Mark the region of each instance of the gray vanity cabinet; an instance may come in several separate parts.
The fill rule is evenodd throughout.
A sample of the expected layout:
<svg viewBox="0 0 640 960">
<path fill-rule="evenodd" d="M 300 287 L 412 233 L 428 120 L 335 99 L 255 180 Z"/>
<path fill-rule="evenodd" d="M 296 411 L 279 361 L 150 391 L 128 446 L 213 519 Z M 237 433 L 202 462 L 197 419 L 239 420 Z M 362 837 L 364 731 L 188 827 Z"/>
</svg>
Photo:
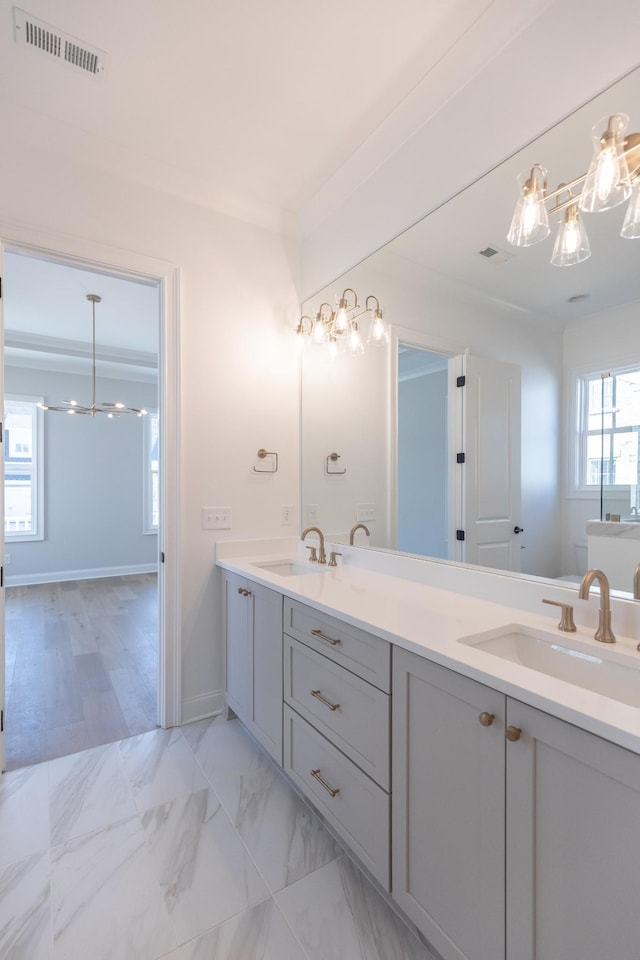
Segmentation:
<svg viewBox="0 0 640 960">
<path fill-rule="evenodd" d="M 394 650 L 393 721 L 393 896 L 446 960 L 599 960 L 604 957 L 625 960 L 640 956 L 640 912 L 636 906 L 640 882 L 640 756 L 410 653 Z"/>
<path fill-rule="evenodd" d="M 392 813 L 392 888 L 394 899 L 446 960 L 504 960 L 505 799 L 504 696 L 485 686 L 396 647 L 393 666 Z M 484 715 L 485 725 L 478 718 Z"/>
<path fill-rule="evenodd" d="M 507 856 L 506 885 L 507 915 L 507 960 L 602 960 L 634 960 L 640 956 L 640 912 L 638 905 L 640 886 L 640 756 L 520 702 L 507 700 L 507 723 L 522 731 L 519 741 L 506 744 L 507 768 Z"/>
<path fill-rule="evenodd" d="M 282 765 L 282 611 L 283 599 L 281 594 L 232 573 L 225 572 L 223 580 L 224 585 L 226 636 L 226 691 L 227 703 L 267 751 Z"/>
<path fill-rule="evenodd" d="M 304 793 L 375 878 L 388 890 L 390 869 L 390 800 L 389 765 L 390 733 L 390 645 L 382 639 L 286 597 L 284 607 L 284 768 L 297 787 Z"/>
</svg>

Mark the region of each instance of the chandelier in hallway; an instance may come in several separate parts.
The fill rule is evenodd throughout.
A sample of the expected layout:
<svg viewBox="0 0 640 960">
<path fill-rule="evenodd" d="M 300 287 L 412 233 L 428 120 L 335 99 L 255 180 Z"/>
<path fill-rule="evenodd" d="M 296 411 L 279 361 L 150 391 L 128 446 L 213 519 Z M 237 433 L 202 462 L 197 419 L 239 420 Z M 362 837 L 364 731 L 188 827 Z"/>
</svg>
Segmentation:
<svg viewBox="0 0 640 960">
<path fill-rule="evenodd" d="M 62 400 L 59 405 L 48 404 L 41 402 L 36 405 L 44 411 L 64 412 L 70 414 L 90 415 L 94 417 L 98 414 L 104 414 L 109 418 L 116 418 L 124 414 L 129 414 L 142 417 L 148 413 L 144 408 L 131 407 L 119 401 L 114 402 L 96 401 L 96 306 L 102 299 L 99 295 L 90 293 L 86 295 L 86 299 L 92 304 L 92 388 L 90 405 L 85 405 L 74 399 Z"/>
</svg>

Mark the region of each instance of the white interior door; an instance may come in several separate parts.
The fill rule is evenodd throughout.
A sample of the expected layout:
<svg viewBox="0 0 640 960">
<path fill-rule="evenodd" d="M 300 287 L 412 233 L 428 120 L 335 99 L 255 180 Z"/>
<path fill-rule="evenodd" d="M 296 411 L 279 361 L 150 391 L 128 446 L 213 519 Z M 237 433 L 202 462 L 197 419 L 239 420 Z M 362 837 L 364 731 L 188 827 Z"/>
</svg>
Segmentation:
<svg viewBox="0 0 640 960">
<path fill-rule="evenodd" d="M 451 534 L 456 547 L 455 559 L 487 567 L 519 572 L 522 542 L 521 505 L 521 368 L 517 365 L 469 355 L 464 355 L 451 360 L 450 382 L 455 392 L 450 442 L 456 446 L 452 451 L 454 464 L 460 454 L 464 454 L 464 462 L 456 465 L 453 519 L 456 527 Z M 464 386 L 457 386 L 458 377 L 464 377 Z"/>
</svg>

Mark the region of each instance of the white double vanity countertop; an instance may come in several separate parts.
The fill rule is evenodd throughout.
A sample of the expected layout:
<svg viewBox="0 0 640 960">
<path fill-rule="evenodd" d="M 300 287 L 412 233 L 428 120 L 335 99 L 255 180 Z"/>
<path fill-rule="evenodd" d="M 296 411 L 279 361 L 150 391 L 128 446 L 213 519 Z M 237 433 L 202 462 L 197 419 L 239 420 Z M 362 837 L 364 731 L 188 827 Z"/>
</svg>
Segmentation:
<svg viewBox="0 0 640 960">
<path fill-rule="evenodd" d="M 427 561 L 335 545 L 343 554 L 336 567 L 318 566 L 301 555 L 299 542 L 294 539 L 218 543 L 216 562 L 221 567 L 363 629 L 484 684 L 640 754 L 640 652 L 636 649 L 640 633 L 640 605 L 628 600 L 612 600 L 612 624 L 617 644 L 604 644 L 594 640 L 600 598 L 597 592 L 587 601 L 579 601 L 576 589 L 560 582 L 525 579 L 434 561 Z M 565 672 L 588 670 L 612 669 L 621 676 L 626 700 L 638 703 L 634 706 L 522 664 L 460 641 L 492 630 L 498 635 L 506 633 L 508 627 L 531 632 L 544 631 L 545 648 L 573 648 L 562 665 Z M 574 604 L 577 632 L 568 633 L 558 630 L 559 608 L 541 604 L 542 597 Z M 258 565 L 293 559 L 312 573 L 282 575 Z"/>
</svg>

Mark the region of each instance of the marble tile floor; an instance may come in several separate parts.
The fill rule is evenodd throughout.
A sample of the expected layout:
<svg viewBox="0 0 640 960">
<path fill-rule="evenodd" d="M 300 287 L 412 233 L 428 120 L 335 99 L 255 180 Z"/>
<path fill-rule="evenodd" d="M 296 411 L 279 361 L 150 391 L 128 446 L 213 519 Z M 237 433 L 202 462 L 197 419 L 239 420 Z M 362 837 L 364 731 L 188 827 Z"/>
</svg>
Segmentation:
<svg viewBox="0 0 640 960">
<path fill-rule="evenodd" d="M 0 957 L 4 960 L 314 960 L 434 960 L 429 952 L 397 916 L 237 722 L 220 718 L 170 730 L 158 730 L 8 773 L 0 778 Z"/>
</svg>

